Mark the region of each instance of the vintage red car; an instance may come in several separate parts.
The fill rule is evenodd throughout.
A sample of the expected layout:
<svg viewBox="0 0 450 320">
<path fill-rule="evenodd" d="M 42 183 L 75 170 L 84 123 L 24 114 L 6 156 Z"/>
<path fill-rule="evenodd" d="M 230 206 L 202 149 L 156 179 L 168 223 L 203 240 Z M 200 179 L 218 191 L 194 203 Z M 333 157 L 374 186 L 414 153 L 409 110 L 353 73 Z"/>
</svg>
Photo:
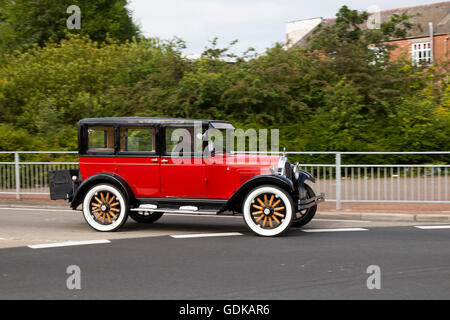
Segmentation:
<svg viewBox="0 0 450 320">
<path fill-rule="evenodd" d="M 88 224 L 97 231 L 116 231 L 123 225 L 129 216 L 139 223 L 150 223 L 159 219 L 164 213 L 221 214 L 242 214 L 249 229 L 260 236 L 278 236 L 293 226 L 303 226 L 314 217 L 318 203 L 324 200 L 324 194 L 317 196 L 306 181 L 314 182 L 312 175 L 300 169 L 298 164 L 291 164 L 285 156 L 239 154 L 228 149 L 234 128 L 231 123 L 226 121 L 139 117 L 119 118 L 92 118 L 80 120 L 78 125 L 79 155 L 79 170 L 63 170 L 50 172 L 50 185 L 51 199 L 66 199 L 75 210 L 81 205 L 84 217 Z M 217 139 L 217 132 L 223 134 L 224 139 Z M 216 132 L 214 140 L 208 132 Z"/>
</svg>

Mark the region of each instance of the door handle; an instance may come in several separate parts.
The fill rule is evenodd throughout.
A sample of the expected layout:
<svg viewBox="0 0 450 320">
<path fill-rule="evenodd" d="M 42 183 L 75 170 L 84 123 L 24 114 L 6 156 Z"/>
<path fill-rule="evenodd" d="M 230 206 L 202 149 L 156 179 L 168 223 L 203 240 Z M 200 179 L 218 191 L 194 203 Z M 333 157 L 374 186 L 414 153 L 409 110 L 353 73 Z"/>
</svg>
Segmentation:
<svg viewBox="0 0 450 320">
<path fill-rule="evenodd" d="M 152 162 L 158 162 L 158 159 L 156 158 L 151 159 Z"/>
<path fill-rule="evenodd" d="M 167 163 L 169 161 L 165 159 L 162 159 L 161 162 L 163 163 Z"/>
</svg>

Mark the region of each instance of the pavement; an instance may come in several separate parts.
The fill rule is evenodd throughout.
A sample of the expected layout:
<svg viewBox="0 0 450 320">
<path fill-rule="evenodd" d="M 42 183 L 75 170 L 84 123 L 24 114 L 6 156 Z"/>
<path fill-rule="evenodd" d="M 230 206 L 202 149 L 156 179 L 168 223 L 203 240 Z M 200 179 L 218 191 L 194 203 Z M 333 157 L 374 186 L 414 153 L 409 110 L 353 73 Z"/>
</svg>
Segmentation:
<svg viewBox="0 0 450 320">
<path fill-rule="evenodd" d="M 80 210 L 70 210 L 65 202 L 57 202 L 51 205 L 44 203 L 8 203 L 2 202 L 0 206 L 0 248 L 15 247 L 76 241 L 86 241 L 109 240 L 152 237 L 183 234 L 237 232 L 248 232 L 242 216 L 221 215 L 217 216 L 203 216 L 187 214 L 166 214 L 155 224 L 137 224 L 130 217 L 125 226 L 116 232 L 107 233 L 97 232 L 88 226 Z M 325 212 L 319 211 L 313 220 L 305 227 L 312 228 L 341 228 L 364 227 L 414 226 L 430 224 L 450 224 L 449 215 L 428 216 L 422 220 L 422 214 L 366 213 L 348 212 Z"/>
<path fill-rule="evenodd" d="M 366 212 L 318 212 L 315 219 L 304 228 L 293 228 L 280 238 L 261 238 L 249 232 L 241 216 L 199 216 L 176 214 L 166 214 L 154 224 L 139 224 L 129 219 L 121 230 L 109 233 L 96 232 L 87 225 L 80 211 L 69 210 L 65 202 L 44 203 L 0 202 L 0 299 L 202 299 L 248 299 L 252 300 L 303 299 L 450 299 L 450 221 L 417 221 L 419 213 L 410 213 L 414 218 L 394 218 L 393 213 L 374 216 Z M 79 287 L 71 287 L 73 270 L 79 270 Z M 378 270 L 379 287 L 372 288 L 372 270 Z"/>
<path fill-rule="evenodd" d="M 263 304 L 271 306 L 272 300 L 332 299 L 450 299 L 450 230 L 442 228 L 430 229 L 420 229 L 414 226 L 401 226 L 337 229 L 320 229 L 316 221 L 314 228 L 292 229 L 285 236 L 276 238 L 263 238 L 254 236 L 236 226 L 220 227 L 222 233 L 206 237 L 197 235 L 173 237 L 173 235 L 126 239 L 118 239 L 86 245 L 69 245 L 61 247 L 25 247 L 0 249 L 0 299 L 123 299 L 242 300 L 264 300 Z M 203 231 L 212 231 L 204 226 Z M 234 231 L 225 233 L 225 228 Z M 183 221 L 172 221 L 176 224 Z"/>
</svg>

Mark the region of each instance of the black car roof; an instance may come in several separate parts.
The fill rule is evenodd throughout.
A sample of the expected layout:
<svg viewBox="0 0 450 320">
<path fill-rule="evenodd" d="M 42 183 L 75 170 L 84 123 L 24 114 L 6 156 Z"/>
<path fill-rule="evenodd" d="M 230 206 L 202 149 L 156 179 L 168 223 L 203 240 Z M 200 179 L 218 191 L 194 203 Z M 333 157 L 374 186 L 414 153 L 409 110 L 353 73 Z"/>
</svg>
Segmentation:
<svg viewBox="0 0 450 320">
<path fill-rule="evenodd" d="M 182 118 L 173 118 L 151 117 L 104 117 L 102 118 L 89 118 L 83 119 L 79 121 L 79 125 L 85 125 L 83 124 L 94 125 L 117 124 L 182 124 L 191 125 L 195 123 L 201 122 L 203 124 L 221 123 L 232 124 L 228 121 L 216 120 L 186 119 Z"/>
</svg>

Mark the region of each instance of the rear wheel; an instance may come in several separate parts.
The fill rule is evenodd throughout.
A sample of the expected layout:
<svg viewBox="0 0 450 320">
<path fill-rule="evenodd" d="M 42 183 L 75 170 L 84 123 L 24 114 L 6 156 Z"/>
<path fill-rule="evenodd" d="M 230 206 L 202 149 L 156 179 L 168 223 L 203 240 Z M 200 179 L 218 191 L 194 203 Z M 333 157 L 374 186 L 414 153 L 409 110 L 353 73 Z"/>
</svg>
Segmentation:
<svg viewBox="0 0 450 320">
<path fill-rule="evenodd" d="M 83 214 L 86 221 L 94 230 L 105 232 L 118 230 L 127 221 L 129 207 L 128 200 L 119 189 L 112 185 L 106 184 L 100 184 L 92 187 L 86 194 L 83 201 Z"/>
<path fill-rule="evenodd" d="M 301 227 L 309 223 L 313 218 L 314 217 L 317 210 L 317 204 L 309 208 L 301 210 L 295 214 L 294 220 L 292 224 L 293 227 Z M 305 184 L 305 186 L 307 193 L 307 198 L 309 199 L 315 197 L 315 194 L 313 190 L 310 186 Z"/>
<path fill-rule="evenodd" d="M 152 223 L 158 220 L 163 216 L 164 212 L 159 212 L 139 211 L 131 211 L 129 215 L 135 221 L 139 223 Z"/>
<path fill-rule="evenodd" d="M 255 233 L 261 236 L 278 236 L 288 230 L 293 220 L 294 214 L 294 205 L 291 195 L 282 189 L 271 185 L 265 185 L 253 189 L 245 198 L 243 206 L 243 213 L 244 219 L 248 227 Z"/>
</svg>

